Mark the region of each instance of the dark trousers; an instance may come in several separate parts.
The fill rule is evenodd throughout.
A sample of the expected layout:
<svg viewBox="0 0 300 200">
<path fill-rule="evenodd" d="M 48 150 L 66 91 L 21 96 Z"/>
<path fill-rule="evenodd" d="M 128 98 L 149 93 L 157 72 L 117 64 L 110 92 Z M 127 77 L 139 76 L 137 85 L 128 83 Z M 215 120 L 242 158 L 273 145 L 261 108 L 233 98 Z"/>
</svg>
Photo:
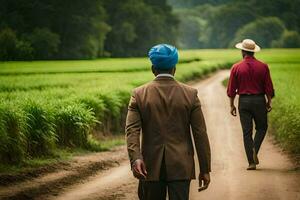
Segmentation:
<svg viewBox="0 0 300 200">
<path fill-rule="evenodd" d="M 169 181 L 167 180 L 167 176 L 164 158 L 163 159 L 160 174 L 160 180 L 158 181 L 148 181 L 140 180 L 139 182 L 138 191 L 138 195 L 140 200 L 166 200 L 167 192 L 168 194 L 169 200 L 188 200 L 189 196 L 190 180 L 183 180 Z"/>
<path fill-rule="evenodd" d="M 267 122 L 267 116 L 266 101 L 264 95 L 249 95 L 243 96 L 241 95 L 239 99 L 239 109 L 240 119 L 242 127 L 243 133 L 244 145 L 247 157 L 249 164 L 254 163 L 253 156 L 253 149 L 255 149 L 255 152 L 258 153 L 261 145 L 265 137 L 268 125 Z M 256 132 L 253 140 L 253 122 L 254 120 Z"/>
</svg>

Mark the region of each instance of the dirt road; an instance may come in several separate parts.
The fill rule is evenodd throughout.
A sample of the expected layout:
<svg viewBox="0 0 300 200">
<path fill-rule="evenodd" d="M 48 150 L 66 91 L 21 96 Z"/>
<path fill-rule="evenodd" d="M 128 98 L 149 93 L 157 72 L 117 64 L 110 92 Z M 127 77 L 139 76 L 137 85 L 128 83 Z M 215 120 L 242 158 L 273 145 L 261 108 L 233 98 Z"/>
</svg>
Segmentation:
<svg viewBox="0 0 300 200">
<path fill-rule="evenodd" d="M 212 150 L 212 171 L 211 176 L 212 182 L 208 190 L 201 193 L 197 193 L 197 183 L 195 180 L 191 186 L 191 200 L 205 199 L 216 200 L 293 200 L 300 199 L 300 172 L 294 171 L 294 167 L 288 157 L 282 153 L 278 147 L 274 146 L 270 136 L 266 138 L 259 153 L 260 163 L 257 171 L 246 171 L 247 163 L 243 146 L 241 128 L 238 117 L 232 117 L 229 113 L 229 106 L 224 87 L 221 85 L 221 81 L 225 79 L 228 75 L 228 71 L 221 71 L 214 76 L 198 84 L 193 85 L 198 89 L 200 98 L 205 116 Z"/>
<path fill-rule="evenodd" d="M 212 181 L 209 189 L 200 193 L 197 192 L 198 184 L 196 180 L 192 181 L 190 200 L 197 200 L 201 199 L 218 200 L 300 200 L 300 171 L 295 170 L 292 161 L 288 159 L 287 155 L 281 152 L 279 148 L 274 145 L 270 137 L 266 138 L 259 155 L 260 161 L 260 165 L 256 171 L 246 171 L 247 163 L 243 147 L 241 129 L 238 117 L 234 118 L 229 113 L 228 100 L 226 96 L 225 90 L 221 83 L 228 75 L 229 71 L 220 71 L 211 77 L 192 86 L 198 89 L 207 125 L 212 151 L 212 170 L 211 177 Z M 41 192 L 34 196 L 34 199 L 65 200 L 97 199 L 100 200 L 132 200 L 137 199 L 136 191 L 137 187 L 137 180 L 133 179 L 131 174 L 128 161 L 125 159 L 121 159 L 118 166 L 112 167 L 108 170 L 100 170 L 88 176 L 83 176 L 81 180 L 76 179 L 75 183 L 69 183 L 64 187 L 62 184 L 54 193 L 49 186 L 47 191 Z M 109 156 L 117 154 L 126 157 L 125 147 L 122 151 L 106 155 Z M 12 189 L 22 190 L 20 187 L 15 188 L 11 185 Z M 2 194 L 8 191 L 4 188 Z M 0 199 L 1 197 L 1 186 L 0 188 Z"/>
</svg>

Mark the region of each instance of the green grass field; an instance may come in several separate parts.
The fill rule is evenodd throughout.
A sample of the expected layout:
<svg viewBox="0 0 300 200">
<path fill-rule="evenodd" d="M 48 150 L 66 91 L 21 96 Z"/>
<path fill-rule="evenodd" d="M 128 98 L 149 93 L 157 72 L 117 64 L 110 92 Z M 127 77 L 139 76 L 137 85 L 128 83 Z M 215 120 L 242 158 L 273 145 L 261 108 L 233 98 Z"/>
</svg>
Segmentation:
<svg viewBox="0 0 300 200">
<path fill-rule="evenodd" d="M 275 85 L 275 98 L 273 104 L 273 109 L 270 115 L 271 129 L 275 136 L 280 141 L 284 148 L 294 153 L 299 154 L 300 152 L 300 77 L 300 60 L 298 63 L 294 62 L 287 62 L 271 63 L 271 71 L 273 76 L 273 80 Z"/>
<path fill-rule="evenodd" d="M 127 104 L 133 88 L 154 78 L 150 70 L 150 61 L 146 58 L 129 58 L 127 59 L 106 59 L 75 61 L 46 61 L 24 62 L 0 62 L 0 161 L 4 163 L 19 163 L 26 160 L 43 156 L 51 156 L 60 148 L 81 148 L 97 151 L 103 149 L 98 141 L 92 138 L 91 135 L 113 133 L 117 134 L 123 132 L 123 128 Z M 299 100 L 299 90 L 300 82 L 297 77 L 300 73 L 299 49 L 294 50 L 279 49 L 275 50 L 264 50 L 256 56 L 269 63 L 274 81 L 276 92 L 276 97 L 274 101 L 274 109 L 270 117 L 274 133 L 284 146 L 295 152 L 300 152 L 299 115 L 300 111 Z M 240 59 L 240 54 L 238 50 L 189 50 L 180 52 L 180 62 L 177 67 L 176 78 L 181 81 L 186 81 L 198 78 L 202 78 L 220 68 L 228 68 L 236 61 Z"/>
</svg>

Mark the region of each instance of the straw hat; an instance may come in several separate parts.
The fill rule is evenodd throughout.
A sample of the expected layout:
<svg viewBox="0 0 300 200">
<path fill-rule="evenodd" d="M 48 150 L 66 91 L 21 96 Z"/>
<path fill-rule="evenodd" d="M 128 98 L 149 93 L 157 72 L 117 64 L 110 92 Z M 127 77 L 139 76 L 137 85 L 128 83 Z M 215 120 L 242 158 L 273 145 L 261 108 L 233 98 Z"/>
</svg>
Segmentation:
<svg viewBox="0 0 300 200">
<path fill-rule="evenodd" d="M 261 48 L 252 40 L 250 39 L 245 39 L 241 42 L 236 44 L 235 47 L 239 49 L 251 52 L 256 52 L 260 51 Z"/>
</svg>

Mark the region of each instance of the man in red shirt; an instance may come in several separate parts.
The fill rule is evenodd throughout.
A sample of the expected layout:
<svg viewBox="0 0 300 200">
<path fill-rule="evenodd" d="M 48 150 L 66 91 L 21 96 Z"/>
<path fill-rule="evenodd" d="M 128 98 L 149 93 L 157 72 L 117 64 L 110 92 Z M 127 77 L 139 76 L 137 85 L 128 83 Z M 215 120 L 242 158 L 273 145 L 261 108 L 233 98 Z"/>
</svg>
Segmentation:
<svg viewBox="0 0 300 200">
<path fill-rule="evenodd" d="M 227 89 L 227 94 L 230 98 L 231 112 L 232 116 L 236 116 L 236 108 L 234 104 L 234 100 L 237 93 L 239 96 L 239 103 L 238 107 L 240 116 L 240 121 L 242 126 L 244 143 L 246 153 L 249 164 L 247 170 L 255 170 L 256 166 L 259 162 L 257 156 L 261 145 L 266 134 L 268 125 L 267 122 L 267 112 L 271 112 L 271 100 L 274 96 L 274 91 L 269 69 L 268 65 L 258 60 L 254 56 L 254 52 L 260 51 L 260 47 L 256 45 L 254 41 L 249 39 L 245 39 L 240 43 L 236 44 L 235 48 L 241 49 L 242 52 L 243 60 L 233 65 Z M 253 133 L 253 122 L 254 120 L 256 132 L 254 138 L 252 137 Z"/>
</svg>

